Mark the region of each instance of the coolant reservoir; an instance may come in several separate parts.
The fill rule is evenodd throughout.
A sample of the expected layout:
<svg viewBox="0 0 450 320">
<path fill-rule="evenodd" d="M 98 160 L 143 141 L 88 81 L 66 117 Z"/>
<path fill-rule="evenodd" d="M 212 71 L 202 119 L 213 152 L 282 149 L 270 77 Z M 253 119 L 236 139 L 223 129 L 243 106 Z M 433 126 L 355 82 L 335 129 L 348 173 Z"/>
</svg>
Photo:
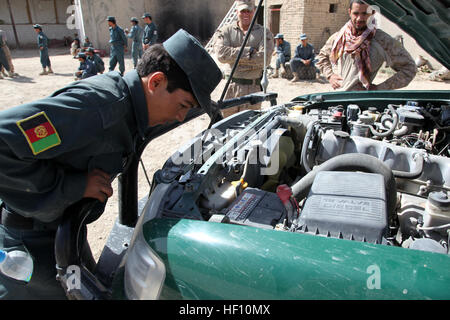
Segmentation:
<svg viewBox="0 0 450 320">
<path fill-rule="evenodd" d="M 446 192 L 440 191 L 442 192 L 430 192 L 425 208 L 425 213 L 423 219 L 424 219 L 424 223 L 423 227 L 427 228 L 432 227 L 436 227 L 448 224 L 450 223 L 450 200 Z M 436 231 L 442 234 L 442 235 L 446 235 L 446 229 L 437 229 Z"/>
<path fill-rule="evenodd" d="M 296 105 L 298 106 L 295 106 L 290 109 L 289 108 L 288 114 L 287 114 L 289 118 L 299 118 L 303 113 L 304 106 L 300 105 Z"/>
</svg>

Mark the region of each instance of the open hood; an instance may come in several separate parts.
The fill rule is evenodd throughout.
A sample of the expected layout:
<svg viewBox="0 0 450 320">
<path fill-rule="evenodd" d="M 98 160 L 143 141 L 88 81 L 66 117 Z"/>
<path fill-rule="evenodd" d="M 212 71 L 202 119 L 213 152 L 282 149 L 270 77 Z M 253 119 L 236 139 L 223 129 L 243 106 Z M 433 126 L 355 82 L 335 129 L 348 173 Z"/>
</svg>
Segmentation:
<svg viewBox="0 0 450 320">
<path fill-rule="evenodd" d="M 382 14 L 387 18 L 396 24 L 415 39 L 421 47 L 446 67 L 450 69 L 450 0 L 366 0 L 367 4 L 379 6 Z"/>
</svg>

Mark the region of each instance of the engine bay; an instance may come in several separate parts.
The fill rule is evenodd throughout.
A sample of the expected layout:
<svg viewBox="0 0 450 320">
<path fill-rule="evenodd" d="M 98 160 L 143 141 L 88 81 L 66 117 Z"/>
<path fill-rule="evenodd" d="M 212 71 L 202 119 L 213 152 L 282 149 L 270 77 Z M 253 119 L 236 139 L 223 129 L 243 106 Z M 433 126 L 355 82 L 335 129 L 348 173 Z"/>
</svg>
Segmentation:
<svg viewBox="0 0 450 320">
<path fill-rule="evenodd" d="M 402 104 L 388 104 L 384 107 L 366 107 L 355 104 L 316 107 L 294 102 L 274 107 L 265 112 L 246 111 L 223 120 L 201 134 L 171 157 L 156 175 L 157 181 L 169 185 L 163 197 L 158 215 L 162 217 L 205 220 L 214 223 L 224 223 L 349 240 L 448 254 L 450 233 L 450 134 L 450 106 L 442 103 L 407 101 Z"/>
</svg>

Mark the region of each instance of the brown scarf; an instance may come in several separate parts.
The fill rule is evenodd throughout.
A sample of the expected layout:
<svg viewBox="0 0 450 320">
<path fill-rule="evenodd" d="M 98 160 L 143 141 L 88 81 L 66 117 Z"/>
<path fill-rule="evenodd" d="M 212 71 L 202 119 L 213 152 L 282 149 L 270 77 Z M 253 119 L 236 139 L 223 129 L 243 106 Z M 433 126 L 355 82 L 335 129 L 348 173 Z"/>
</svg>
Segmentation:
<svg viewBox="0 0 450 320">
<path fill-rule="evenodd" d="M 368 28 L 360 35 L 356 35 L 356 31 L 351 21 L 349 21 L 340 31 L 335 41 L 334 41 L 330 57 L 331 62 L 335 65 L 344 52 L 352 55 L 359 70 L 359 79 L 367 90 L 371 84 L 369 80 L 372 69 L 370 58 L 370 42 L 376 34 L 376 27 Z"/>
</svg>

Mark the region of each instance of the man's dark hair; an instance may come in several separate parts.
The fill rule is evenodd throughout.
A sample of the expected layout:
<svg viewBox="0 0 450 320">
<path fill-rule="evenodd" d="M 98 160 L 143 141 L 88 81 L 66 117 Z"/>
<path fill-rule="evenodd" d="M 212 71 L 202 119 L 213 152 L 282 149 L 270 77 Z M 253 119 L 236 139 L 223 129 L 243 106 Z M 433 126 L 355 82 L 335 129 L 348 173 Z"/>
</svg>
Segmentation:
<svg viewBox="0 0 450 320">
<path fill-rule="evenodd" d="M 352 9 L 353 4 L 355 3 L 364 5 L 368 5 L 367 4 L 365 1 L 361 0 L 350 0 L 349 8 Z"/>
<path fill-rule="evenodd" d="M 138 63 L 136 69 L 140 77 L 145 77 L 152 73 L 160 71 L 166 75 L 168 80 L 168 85 L 167 90 L 171 93 L 177 89 L 181 89 L 189 92 L 193 94 L 193 91 L 188 78 L 184 72 L 166 50 L 162 44 L 154 44 L 147 49 Z"/>
</svg>

